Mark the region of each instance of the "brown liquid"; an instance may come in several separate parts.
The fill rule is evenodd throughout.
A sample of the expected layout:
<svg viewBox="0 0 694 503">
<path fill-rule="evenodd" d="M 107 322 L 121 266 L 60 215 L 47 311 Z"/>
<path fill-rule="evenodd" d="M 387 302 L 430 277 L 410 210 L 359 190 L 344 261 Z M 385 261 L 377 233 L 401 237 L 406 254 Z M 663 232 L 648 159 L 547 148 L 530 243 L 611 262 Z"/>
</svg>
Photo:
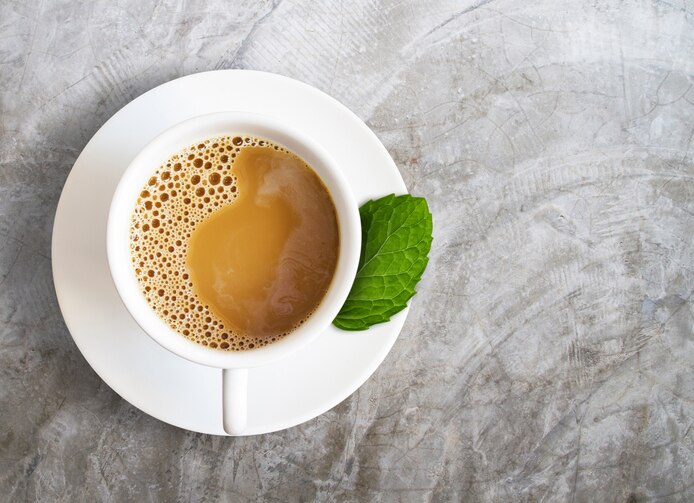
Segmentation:
<svg viewBox="0 0 694 503">
<path fill-rule="evenodd" d="M 315 310 L 325 294 L 334 273 L 339 252 L 339 230 L 334 205 L 327 190 L 313 170 L 297 156 L 266 140 L 245 137 L 220 137 L 189 147 L 161 166 L 143 189 L 133 215 L 131 229 L 131 249 L 135 271 L 143 292 L 152 307 L 172 328 L 193 341 L 215 348 L 230 350 L 250 349 L 273 342 L 295 329 Z"/>
<path fill-rule="evenodd" d="M 260 337 L 279 336 L 299 325 L 317 306 L 328 288 L 336 266 L 339 240 L 335 210 L 329 194 L 317 175 L 299 158 L 290 153 L 259 147 L 249 147 L 242 150 L 236 159 L 233 168 L 239 189 L 238 199 L 209 217 L 197 227 L 191 236 L 187 263 L 196 294 L 236 332 Z"/>
</svg>

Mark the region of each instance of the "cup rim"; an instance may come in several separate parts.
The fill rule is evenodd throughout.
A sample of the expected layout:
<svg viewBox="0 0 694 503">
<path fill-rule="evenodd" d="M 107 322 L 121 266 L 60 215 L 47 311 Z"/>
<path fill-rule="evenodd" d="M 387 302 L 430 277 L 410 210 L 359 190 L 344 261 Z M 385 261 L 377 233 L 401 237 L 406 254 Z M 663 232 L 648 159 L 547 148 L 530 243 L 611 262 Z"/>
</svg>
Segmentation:
<svg viewBox="0 0 694 503">
<path fill-rule="evenodd" d="M 175 124 L 151 140 L 134 158 L 121 176 L 113 196 L 109 210 L 106 233 L 107 254 L 110 273 L 121 300 L 130 314 L 143 331 L 164 348 L 188 360 L 211 367 L 224 368 L 251 368 L 267 364 L 287 356 L 313 340 L 328 328 L 344 303 L 351 288 L 357 270 L 361 246 L 361 228 L 358 207 L 344 173 L 325 149 L 298 128 L 268 115 L 247 112 L 225 111 L 196 116 Z M 129 243 L 129 224 L 138 195 L 150 175 L 172 155 L 194 142 L 225 134 L 251 134 L 268 139 L 287 148 L 301 157 L 313 168 L 329 190 L 337 212 L 340 240 L 338 262 L 329 288 L 316 310 L 302 325 L 280 340 L 259 348 L 241 351 L 228 351 L 206 347 L 188 339 L 174 330 L 156 314 L 145 298 L 140 288 L 132 266 Z"/>
</svg>

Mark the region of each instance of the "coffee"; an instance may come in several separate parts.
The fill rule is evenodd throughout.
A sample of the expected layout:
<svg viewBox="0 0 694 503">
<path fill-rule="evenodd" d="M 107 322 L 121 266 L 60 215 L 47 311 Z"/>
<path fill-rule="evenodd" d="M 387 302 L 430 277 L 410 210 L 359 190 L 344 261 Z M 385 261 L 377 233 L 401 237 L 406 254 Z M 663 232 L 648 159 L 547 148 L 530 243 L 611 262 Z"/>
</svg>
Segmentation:
<svg viewBox="0 0 694 503">
<path fill-rule="evenodd" d="M 336 267 L 339 250 L 339 231 L 335 207 L 328 191 L 314 171 L 300 158 L 288 150 L 265 139 L 245 136 L 225 136 L 205 140 L 174 155 L 155 172 L 140 193 L 131 221 L 130 243 L 132 260 L 138 282 L 149 304 L 170 327 L 189 339 L 209 347 L 227 350 L 252 349 L 274 342 L 297 328 L 317 307 L 328 289 Z"/>
</svg>

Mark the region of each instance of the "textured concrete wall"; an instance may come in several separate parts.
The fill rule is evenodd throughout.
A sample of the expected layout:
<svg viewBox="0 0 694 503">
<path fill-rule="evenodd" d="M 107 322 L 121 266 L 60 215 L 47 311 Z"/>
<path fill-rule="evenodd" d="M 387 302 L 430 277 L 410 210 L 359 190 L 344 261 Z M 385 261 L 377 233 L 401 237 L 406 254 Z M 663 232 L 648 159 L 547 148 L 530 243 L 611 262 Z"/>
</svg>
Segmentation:
<svg viewBox="0 0 694 503">
<path fill-rule="evenodd" d="M 694 499 L 694 302 L 694 4 L 690 1 L 383 1 L 158 1 L 31 2 L 0 0 L 0 499 L 56 501 L 288 501 L 685 501 Z M 55 205 L 71 165 L 90 137 L 115 111 L 146 90 L 178 76 L 214 68 L 250 68 L 280 73 L 308 82 L 342 100 L 373 128 L 395 159 L 411 191 L 428 198 L 437 225 L 430 266 L 403 333 L 383 365 L 359 391 L 327 414 L 291 430 L 255 438 L 223 439 L 185 432 L 150 418 L 120 399 L 96 376 L 76 349 L 61 319 L 52 288 L 49 243 Z"/>
</svg>

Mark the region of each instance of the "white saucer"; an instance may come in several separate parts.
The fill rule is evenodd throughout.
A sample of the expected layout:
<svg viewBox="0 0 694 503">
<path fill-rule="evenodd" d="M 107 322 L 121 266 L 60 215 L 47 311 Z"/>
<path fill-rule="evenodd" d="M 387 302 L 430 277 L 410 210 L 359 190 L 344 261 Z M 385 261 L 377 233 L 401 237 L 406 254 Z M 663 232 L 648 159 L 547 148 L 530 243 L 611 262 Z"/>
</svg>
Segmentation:
<svg viewBox="0 0 694 503">
<path fill-rule="evenodd" d="M 122 304 L 111 280 L 106 259 L 105 230 L 108 209 L 117 181 L 134 156 L 154 137 L 174 124 L 197 115 L 228 110 L 264 113 L 297 125 L 325 147 L 344 169 L 358 202 L 392 193 L 406 193 L 406 187 L 393 161 L 372 131 L 354 114 L 331 97 L 303 83 L 277 75 L 253 71 L 229 70 L 196 74 L 168 82 L 140 96 L 115 114 L 93 137 L 75 163 L 61 195 L 53 229 L 52 256 L 55 287 L 63 316 L 76 344 L 90 365 L 113 390 L 139 409 L 167 423 L 198 432 L 225 435 L 222 426 L 222 370 L 197 365 L 172 354 L 150 339 L 136 324 Z M 331 326 L 316 342 L 275 365 L 249 370 L 248 435 L 267 433 L 291 427 L 322 414 L 352 394 L 371 375 L 389 352 L 405 321 L 407 309 L 388 322 L 362 332 L 343 332 Z"/>
</svg>

